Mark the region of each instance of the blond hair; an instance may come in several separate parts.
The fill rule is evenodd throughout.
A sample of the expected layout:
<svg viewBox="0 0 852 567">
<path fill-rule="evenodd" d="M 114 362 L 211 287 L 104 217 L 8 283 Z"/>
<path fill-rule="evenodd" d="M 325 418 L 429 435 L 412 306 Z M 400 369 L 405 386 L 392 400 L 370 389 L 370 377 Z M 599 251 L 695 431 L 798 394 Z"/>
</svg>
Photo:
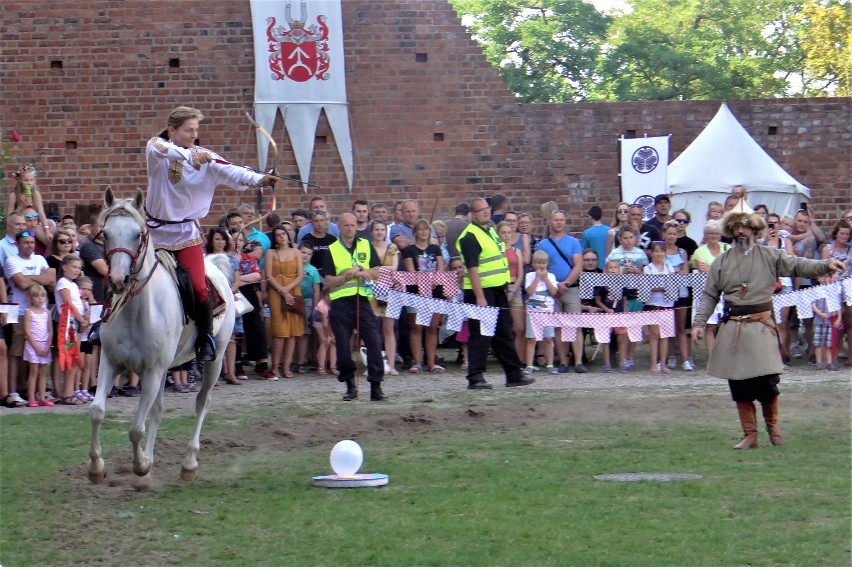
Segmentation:
<svg viewBox="0 0 852 567">
<path fill-rule="evenodd" d="M 177 129 L 186 121 L 190 119 L 197 119 L 200 123 L 204 118 L 203 114 L 197 109 L 185 106 L 179 106 L 170 112 L 167 121 L 167 126 Z"/>
<path fill-rule="evenodd" d="M 532 258 L 532 262 L 540 261 L 544 261 L 549 263 L 549 255 L 543 250 L 538 250 L 533 253 Z"/>
</svg>

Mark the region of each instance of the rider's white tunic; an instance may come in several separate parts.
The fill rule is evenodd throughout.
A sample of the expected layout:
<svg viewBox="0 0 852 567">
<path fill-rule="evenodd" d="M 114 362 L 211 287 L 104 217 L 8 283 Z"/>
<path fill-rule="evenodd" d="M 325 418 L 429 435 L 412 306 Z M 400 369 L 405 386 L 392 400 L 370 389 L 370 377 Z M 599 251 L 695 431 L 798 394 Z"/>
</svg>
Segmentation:
<svg viewBox="0 0 852 567">
<path fill-rule="evenodd" d="M 210 153 L 214 159 L 225 161 L 218 154 L 198 145 L 189 149 L 182 148 L 160 137 L 154 137 L 148 141 L 146 150 L 148 185 L 145 208 L 150 218 L 162 221 L 186 221 L 175 224 L 156 225 L 156 221 L 149 221 L 151 236 L 156 247 L 172 250 L 178 250 L 202 243 L 203 239 L 197 221 L 208 215 L 215 189 L 219 186 L 226 186 L 244 190 L 259 183 L 263 175 L 235 165 L 212 162 L 201 165 L 193 164 L 193 157 L 198 151 Z"/>
</svg>

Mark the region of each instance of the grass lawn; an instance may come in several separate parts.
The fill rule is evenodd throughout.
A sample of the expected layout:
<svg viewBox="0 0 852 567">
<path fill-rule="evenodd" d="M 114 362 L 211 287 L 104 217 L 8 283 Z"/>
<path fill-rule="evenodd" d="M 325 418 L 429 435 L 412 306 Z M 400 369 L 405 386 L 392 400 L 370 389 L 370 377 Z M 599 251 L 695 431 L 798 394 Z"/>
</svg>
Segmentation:
<svg viewBox="0 0 852 567">
<path fill-rule="evenodd" d="M 583 397 L 583 411 L 572 417 L 570 401 L 558 400 L 539 410 L 557 418 L 523 418 L 536 410 L 498 405 L 476 409 L 497 420 L 481 426 L 370 430 L 369 423 L 385 423 L 406 412 L 389 406 L 382 413 L 358 416 L 335 414 L 335 407 L 310 419 L 356 429 L 365 453 L 364 471 L 389 473 L 391 484 L 381 489 L 331 490 L 311 487 L 311 476 L 329 472 L 328 453 L 333 443 L 293 443 L 280 428 L 248 445 L 240 440 L 271 424 L 246 420 L 234 428 L 214 413 L 204 434 L 212 442 L 203 449 L 201 476 L 193 485 L 177 482 L 177 467 L 189 427 L 187 418 L 165 420 L 160 436 L 174 463 L 159 462 L 160 484 L 140 493 L 125 485 L 88 486 L 84 476 L 89 423 L 78 415 L 6 415 L 0 423 L 0 563 L 6 566 L 37 565 L 616 565 L 850 565 L 850 446 L 848 388 L 822 384 L 786 394 L 786 399 L 809 398 L 818 411 L 783 413 L 781 424 L 788 443 L 774 449 L 761 431 L 761 450 L 731 451 L 737 439 L 735 410 L 699 407 L 692 411 L 668 411 L 663 404 L 678 404 L 677 398 L 621 409 L 612 397 Z M 126 422 L 107 420 L 102 436 L 109 470 L 130 455 Z M 627 472 L 675 472 L 701 474 L 703 479 L 683 482 L 603 482 L 594 475 Z M 415 411 L 435 424 L 442 416 L 475 410 L 460 408 Z M 290 408 L 279 428 L 304 418 Z"/>
</svg>

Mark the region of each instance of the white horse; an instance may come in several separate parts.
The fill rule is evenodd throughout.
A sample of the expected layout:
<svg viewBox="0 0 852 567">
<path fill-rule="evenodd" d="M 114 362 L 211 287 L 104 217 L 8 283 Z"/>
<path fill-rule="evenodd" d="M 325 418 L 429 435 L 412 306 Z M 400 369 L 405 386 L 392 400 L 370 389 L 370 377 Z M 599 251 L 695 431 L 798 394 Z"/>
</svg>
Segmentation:
<svg viewBox="0 0 852 567">
<path fill-rule="evenodd" d="M 154 447 L 163 407 L 163 393 L 167 369 L 191 360 L 195 355 L 196 325 L 191 321 L 185 325 L 184 312 L 176 281 L 157 259 L 142 213 L 144 200 L 141 190 L 137 190 L 133 199 L 116 200 L 110 188 L 105 191 L 105 208 L 100 217 L 109 272 L 109 284 L 114 292 L 108 315 L 100 330 L 101 350 L 96 397 L 90 411 L 92 437 L 89 457 L 88 478 L 93 483 L 100 483 L 106 475 L 99 436 L 105 413 L 105 403 L 115 376 L 123 371 L 134 371 L 140 378 L 141 394 L 137 413 L 129 435 L 133 448 L 133 472 L 142 477 L 149 475 L 154 459 Z M 213 281 L 225 301 L 226 310 L 213 320 L 217 349 L 215 361 L 204 363 L 203 382 L 196 399 L 196 417 L 194 430 L 181 469 L 181 479 L 189 481 L 197 475 L 201 428 L 209 406 L 212 390 L 219 377 L 225 351 L 234 326 L 235 308 L 227 274 L 231 273 L 227 258 L 221 255 L 205 259 L 207 276 Z M 151 415 L 144 452 L 142 446 L 146 420 Z"/>
</svg>

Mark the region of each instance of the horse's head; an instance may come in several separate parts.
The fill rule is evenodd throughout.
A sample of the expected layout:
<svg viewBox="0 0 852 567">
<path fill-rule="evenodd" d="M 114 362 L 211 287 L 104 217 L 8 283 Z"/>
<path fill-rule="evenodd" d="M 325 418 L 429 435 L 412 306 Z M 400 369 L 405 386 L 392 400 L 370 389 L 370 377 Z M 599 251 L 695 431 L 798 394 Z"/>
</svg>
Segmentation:
<svg viewBox="0 0 852 567">
<path fill-rule="evenodd" d="M 104 199 L 105 207 L 100 216 L 100 223 L 104 239 L 105 254 L 109 269 L 109 283 L 115 292 L 122 293 L 138 269 L 137 262 L 146 250 L 148 232 L 142 214 L 144 197 L 141 190 L 137 189 L 132 199 L 116 199 L 110 187 L 106 189 Z"/>
</svg>

